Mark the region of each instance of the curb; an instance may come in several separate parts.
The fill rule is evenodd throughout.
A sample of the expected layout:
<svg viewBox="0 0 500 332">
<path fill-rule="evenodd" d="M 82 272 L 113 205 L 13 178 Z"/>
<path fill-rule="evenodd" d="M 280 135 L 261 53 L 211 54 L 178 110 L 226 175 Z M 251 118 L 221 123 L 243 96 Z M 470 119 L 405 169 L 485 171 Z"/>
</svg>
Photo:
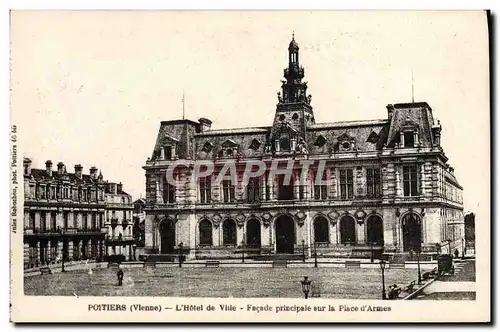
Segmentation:
<svg viewBox="0 0 500 332">
<path fill-rule="evenodd" d="M 435 277 L 426 283 L 418 289 L 412 293 L 403 298 L 402 300 L 410 300 L 414 298 L 422 292 L 425 288 L 438 279 L 438 276 Z"/>
</svg>

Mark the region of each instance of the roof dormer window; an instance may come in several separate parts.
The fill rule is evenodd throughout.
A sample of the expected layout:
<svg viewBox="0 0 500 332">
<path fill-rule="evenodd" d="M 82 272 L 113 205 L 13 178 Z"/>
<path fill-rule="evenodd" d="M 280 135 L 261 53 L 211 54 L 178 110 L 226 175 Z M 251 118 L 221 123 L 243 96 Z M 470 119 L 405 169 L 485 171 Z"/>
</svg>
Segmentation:
<svg viewBox="0 0 500 332">
<path fill-rule="evenodd" d="M 338 150 L 342 152 L 354 151 L 355 147 L 355 139 L 348 134 L 346 133 L 345 133 L 338 137 Z"/>
</svg>

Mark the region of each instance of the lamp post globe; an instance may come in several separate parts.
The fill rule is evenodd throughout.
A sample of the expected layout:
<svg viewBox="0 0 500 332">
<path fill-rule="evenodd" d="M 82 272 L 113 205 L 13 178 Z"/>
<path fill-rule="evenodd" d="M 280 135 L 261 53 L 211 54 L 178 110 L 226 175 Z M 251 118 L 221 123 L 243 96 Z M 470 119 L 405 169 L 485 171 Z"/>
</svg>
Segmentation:
<svg viewBox="0 0 500 332">
<path fill-rule="evenodd" d="M 302 290 L 304 294 L 304 298 L 307 300 L 311 285 L 311 280 L 308 280 L 308 278 L 306 275 L 303 280 L 301 282 Z"/>
</svg>

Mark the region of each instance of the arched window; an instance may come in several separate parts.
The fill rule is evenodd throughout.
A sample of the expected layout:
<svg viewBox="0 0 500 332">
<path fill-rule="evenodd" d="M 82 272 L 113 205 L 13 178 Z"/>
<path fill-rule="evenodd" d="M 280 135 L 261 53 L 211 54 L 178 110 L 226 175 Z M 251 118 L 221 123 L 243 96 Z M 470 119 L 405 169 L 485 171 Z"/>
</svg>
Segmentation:
<svg viewBox="0 0 500 332">
<path fill-rule="evenodd" d="M 325 217 L 321 216 L 318 216 L 314 221 L 314 239 L 315 243 L 328 243 L 329 241 L 329 231 L 328 222 Z"/>
<path fill-rule="evenodd" d="M 200 245 L 211 246 L 213 242 L 212 241 L 212 226 L 211 222 L 205 219 L 200 222 L 199 227 L 199 233 L 200 239 L 199 243 Z"/>
<path fill-rule="evenodd" d="M 259 221 L 255 219 L 252 219 L 247 222 L 246 233 L 246 242 L 247 246 L 254 247 L 260 247 L 261 245 L 261 226 Z"/>
<path fill-rule="evenodd" d="M 416 213 L 411 212 L 406 214 L 402 218 L 403 242 L 403 249 L 406 253 L 412 250 L 421 250 L 422 240 L 422 223 L 421 219 Z"/>
<path fill-rule="evenodd" d="M 383 223 L 382 219 L 378 216 L 374 215 L 369 217 L 366 224 L 367 230 L 367 243 L 375 245 L 382 245 L 384 244 L 383 235 Z"/>
<path fill-rule="evenodd" d="M 341 243 L 344 244 L 353 244 L 356 242 L 355 231 L 355 222 L 353 218 L 349 216 L 345 216 L 341 218 L 340 223 L 340 231 Z"/>
<path fill-rule="evenodd" d="M 234 221 L 230 219 L 228 219 L 224 221 L 223 226 L 223 245 L 236 245 L 236 225 Z"/>
</svg>

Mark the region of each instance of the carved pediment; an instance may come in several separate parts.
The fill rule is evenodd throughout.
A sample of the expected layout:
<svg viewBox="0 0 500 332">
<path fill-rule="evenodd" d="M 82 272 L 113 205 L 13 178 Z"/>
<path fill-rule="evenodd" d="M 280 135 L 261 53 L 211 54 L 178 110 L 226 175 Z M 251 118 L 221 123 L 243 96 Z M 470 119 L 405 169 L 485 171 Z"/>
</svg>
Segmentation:
<svg viewBox="0 0 500 332">
<path fill-rule="evenodd" d="M 177 138 L 173 137 L 166 133 L 164 133 L 161 139 L 162 144 L 176 144 L 180 141 Z"/>
<path fill-rule="evenodd" d="M 222 147 L 225 148 L 237 148 L 238 146 L 238 145 L 235 141 L 231 139 L 228 139 L 222 143 Z"/>
<path fill-rule="evenodd" d="M 337 138 L 339 142 L 348 141 L 355 141 L 355 138 L 351 136 L 346 132 L 344 133 Z"/>
</svg>

